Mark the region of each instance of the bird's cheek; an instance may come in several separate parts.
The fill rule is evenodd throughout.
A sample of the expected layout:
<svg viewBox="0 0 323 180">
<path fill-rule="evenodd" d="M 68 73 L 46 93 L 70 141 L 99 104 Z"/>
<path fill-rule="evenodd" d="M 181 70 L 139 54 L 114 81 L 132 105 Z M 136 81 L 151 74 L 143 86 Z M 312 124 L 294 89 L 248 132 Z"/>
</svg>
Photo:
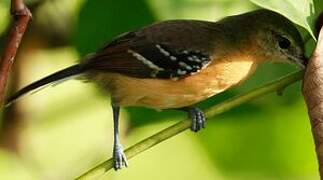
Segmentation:
<svg viewBox="0 0 323 180">
<path fill-rule="evenodd" d="M 290 59 L 289 61 L 288 57 L 281 55 L 277 55 L 279 56 L 274 56 L 270 58 L 270 61 L 274 63 L 290 63 Z"/>
</svg>

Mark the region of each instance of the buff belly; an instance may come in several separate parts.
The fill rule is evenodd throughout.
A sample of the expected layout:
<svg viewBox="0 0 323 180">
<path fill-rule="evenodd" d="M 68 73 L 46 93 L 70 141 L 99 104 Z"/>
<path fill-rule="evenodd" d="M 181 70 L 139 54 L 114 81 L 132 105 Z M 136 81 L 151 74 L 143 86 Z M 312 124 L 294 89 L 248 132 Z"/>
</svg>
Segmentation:
<svg viewBox="0 0 323 180">
<path fill-rule="evenodd" d="M 204 100 L 208 98 L 240 83 L 248 77 L 254 70 L 256 66 L 255 62 L 247 59 L 248 60 L 234 61 L 218 60 L 217 63 L 211 64 L 205 69 L 198 73 L 182 79 L 177 80 L 161 79 L 144 79 L 131 77 L 116 73 L 109 73 L 95 72 L 92 76 L 95 80 L 111 93 L 113 103 L 122 106 L 140 106 L 158 109 L 164 109 L 177 108 L 189 106 Z"/>
</svg>

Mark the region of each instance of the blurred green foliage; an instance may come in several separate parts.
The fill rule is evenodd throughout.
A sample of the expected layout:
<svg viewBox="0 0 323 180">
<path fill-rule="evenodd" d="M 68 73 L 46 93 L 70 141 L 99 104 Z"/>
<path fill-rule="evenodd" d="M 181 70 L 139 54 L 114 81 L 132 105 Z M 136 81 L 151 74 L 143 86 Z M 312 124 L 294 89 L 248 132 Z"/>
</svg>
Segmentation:
<svg viewBox="0 0 323 180">
<path fill-rule="evenodd" d="M 305 106 L 300 91 L 300 83 L 286 88 L 282 97 L 272 94 L 246 104 L 222 115 L 207 123 L 207 128 L 198 134 L 186 132 L 177 136 L 138 156 L 130 161 L 130 167 L 122 171 L 107 173 L 102 179 L 211 179 L 318 179 L 317 168 L 310 128 Z M 21 107 L 28 126 L 22 131 L 21 158 L 0 151 L 0 175 L 0 179 L 8 179 L 8 172 L 16 172 L 17 177 L 11 179 L 70 179 L 111 156 L 112 128 L 111 110 L 107 101 L 109 97 L 98 92 L 94 87 L 74 80 L 52 88 L 48 88 L 36 94 L 21 100 Z M 67 66 L 77 59 L 96 50 L 119 34 L 162 20 L 179 18 L 192 19 L 217 20 L 226 16 L 252 10 L 256 8 L 250 1 L 230 0 L 139 0 L 134 1 L 120 0 L 83 0 L 53 0 L 44 3 L 35 15 L 36 21 L 48 28 L 72 32 L 67 39 L 73 39 L 67 47 L 36 50 L 24 65 L 22 84 L 27 84 L 45 75 Z M 174 111 L 157 112 L 153 110 L 141 108 L 127 108 L 122 115 L 122 127 L 123 141 L 126 145 L 130 145 L 185 117 L 185 113 Z M 203 108 L 207 107 L 297 69 L 291 65 L 266 63 L 260 66 L 255 75 L 243 85 L 209 99 L 198 105 Z M 0 1 L 0 14 L 1 25 L 9 22 L 7 17 L 1 10 L 8 11 L 8 1 Z M 288 4 L 280 3 L 277 8 L 283 7 L 281 12 L 289 12 Z M 296 15 L 301 21 L 294 22 L 309 23 L 304 18 L 307 14 Z M 274 2 L 258 0 L 258 5 Z M 308 55 L 313 47 L 313 43 L 308 48 Z M 13 162 L 7 166 L 5 162 Z M 68 20 L 70 15 L 74 17 Z M 304 3 L 308 1 L 298 1 Z"/>
<path fill-rule="evenodd" d="M 98 47 L 103 46 L 106 42 L 112 40 L 116 36 L 124 32 L 132 30 L 151 23 L 155 21 L 155 19 L 147 3 L 143 0 L 130 1 L 126 0 L 110 1 L 91 0 L 86 2 L 81 10 L 79 15 L 79 19 L 76 30 L 74 38 L 74 44 L 82 56 L 95 51 Z"/>
<path fill-rule="evenodd" d="M 39 6 L 34 13 L 32 14 L 38 18 L 35 19 L 37 26 L 41 29 L 43 33 L 47 35 L 46 37 L 51 37 L 54 39 L 47 39 L 51 45 L 59 45 L 61 41 L 70 43 L 72 40 L 75 27 L 75 23 L 78 18 L 78 14 L 79 10 L 84 2 L 84 0 L 68 0 L 70 1 L 63 0 L 47 1 L 49 0 L 39 3 Z"/>
<path fill-rule="evenodd" d="M 10 4 L 9 6 L 9 1 L 7 0 L 5 0 L 0 2 L 0 23 L 1 21 L 0 28 L 0 35 L 4 32 L 8 25 L 9 21 L 9 15 L 8 11 Z"/>
</svg>

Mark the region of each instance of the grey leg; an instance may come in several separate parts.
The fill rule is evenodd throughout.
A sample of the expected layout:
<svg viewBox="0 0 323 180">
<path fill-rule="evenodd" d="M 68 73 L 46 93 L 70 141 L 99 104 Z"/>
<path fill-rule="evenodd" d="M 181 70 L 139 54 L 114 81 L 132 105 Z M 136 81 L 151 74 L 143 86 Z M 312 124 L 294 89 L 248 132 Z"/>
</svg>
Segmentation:
<svg viewBox="0 0 323 180">
<path fill-rule="evenodd" d="M 121 168 L 129 166 L 121 144 L 119 138 L 119 114 L 120 108 L 121 107 L 112 105 L 113 112 L 114 128 L 114 138 L 113 151 L 114 169 L 117 170 L 121 169 Z"/>
<path fill-rule="evenodd" d="M 180 109 L 183 110 L 189 113 L 190 119 L 191 117 L 192 123 L 191 130 L 195 132 L 197 132 L 203 128 L 205 128 L 206 119 L 205 115 L 202 110 L 198 109 L 200 108 L 192 107 L 185 107 Z"/>
</svg>

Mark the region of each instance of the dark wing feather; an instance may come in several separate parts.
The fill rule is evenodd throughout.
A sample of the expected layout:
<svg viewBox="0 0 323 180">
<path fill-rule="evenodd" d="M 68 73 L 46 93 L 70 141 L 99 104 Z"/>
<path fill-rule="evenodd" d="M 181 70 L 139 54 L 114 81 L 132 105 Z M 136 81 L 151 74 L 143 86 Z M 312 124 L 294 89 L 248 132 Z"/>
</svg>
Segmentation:
<svg viewBox="0 0 323 180">
<path fill-rule="evenodd" d="M 154 64 L 159 67 L 163 69 L 159 71 L 154 74 L 151 74 L 151 77 L 162 78 L 180 78 L 188 76 L 198 72 L 205 67 L 210 63 L 211 59 L 209 55 L 196 50 L 186 49 L 178 49 L 180 48 L 175 49 L 170 45 L 160 43 L 158 44 L 149 44 L 143 47 L 138 47 L 134 51 L 141 55 Z"/>
<path fill-rule="evenodd" d="M 159 78 L 163 79 L 176 78 L 182 78 L 198 72 L 209 64 L 212 59 L 209 54 L 207 48 L 196 46 L 189 46 L 183 42 L 183 38 L 177 37 L 186 32 L 185 36 L 193 35 L 193 33 L 209 34 L 202 31 L 200 32 L 196 32 L 193 27 L 192 33 L 184 28 L 171 31 L 174 27 L 166 23 L 163 24 L 158 24 L 139 31 L 130 32 L 123 35 L 108 44 L 85 62 L 85 66 L 90 69 L 102 71 L 115 72 L 134 77 L 145 78 Z M 198 25 L 203 25 L 203 23 L 198 22 L 194 25 L 201 29 Z M 206 37 L 200 36 L 203 37 L 201 41 L 205 40 Z"/>
</svg>

